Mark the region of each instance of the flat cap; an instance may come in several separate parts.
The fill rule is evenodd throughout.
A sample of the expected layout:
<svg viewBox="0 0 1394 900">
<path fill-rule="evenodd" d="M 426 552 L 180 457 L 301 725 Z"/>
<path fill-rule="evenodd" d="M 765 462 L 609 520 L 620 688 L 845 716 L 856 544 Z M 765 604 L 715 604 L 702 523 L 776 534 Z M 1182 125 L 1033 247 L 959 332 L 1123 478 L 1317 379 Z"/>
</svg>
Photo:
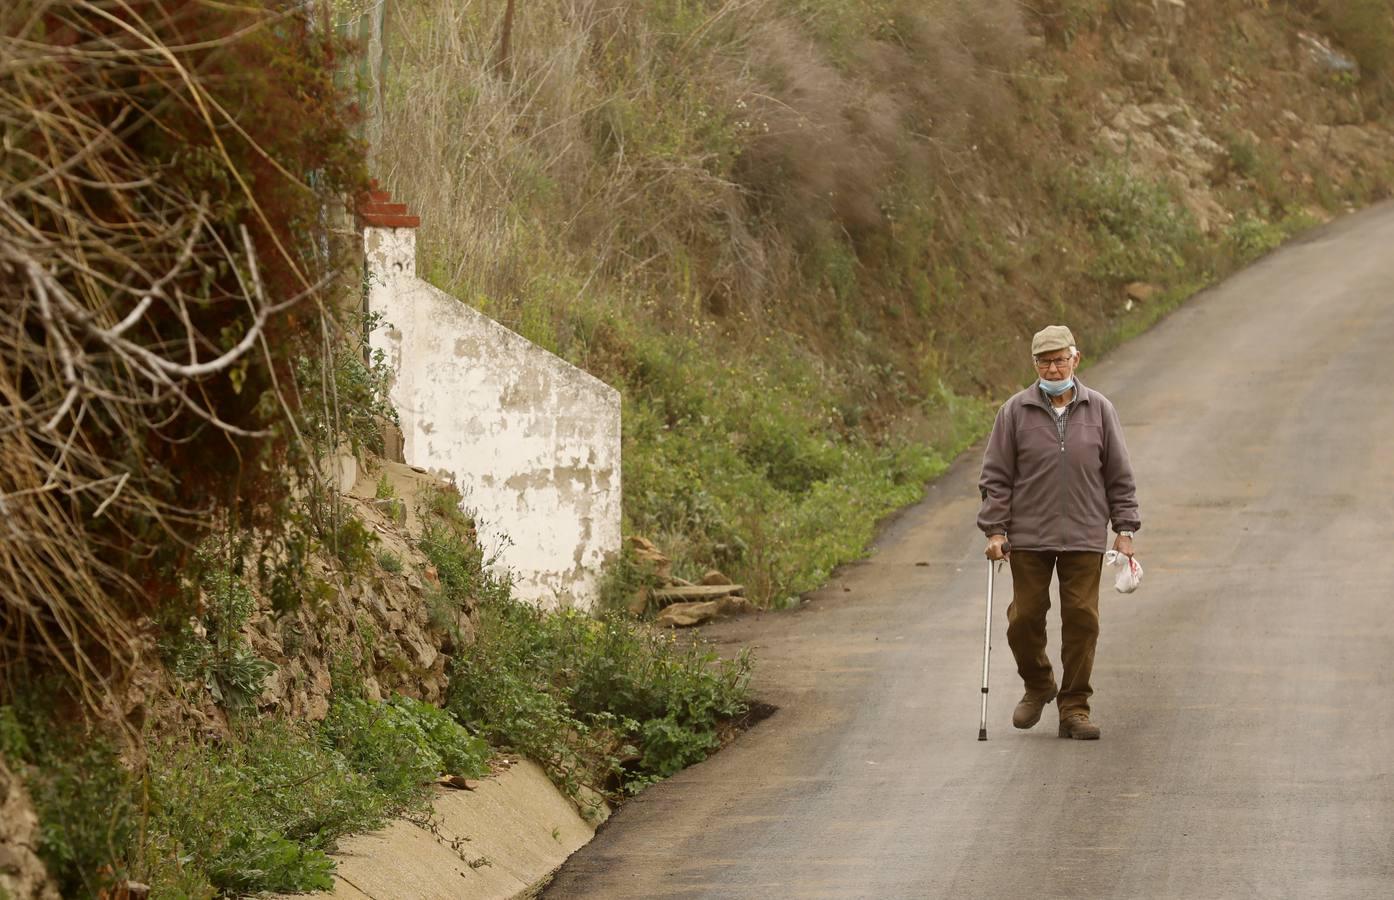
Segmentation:
<svg viewBox="0 0 1394 900">
<path fill-rule="evenodd" d="M 1039 331 L 1033 336 L 1031 352 L 1034 357 L 1044 353 L 1069 348 L 1076 345 L 1073 335 L 1069 328 L 1063 325 L 1051 325 Z"/>
</svg>

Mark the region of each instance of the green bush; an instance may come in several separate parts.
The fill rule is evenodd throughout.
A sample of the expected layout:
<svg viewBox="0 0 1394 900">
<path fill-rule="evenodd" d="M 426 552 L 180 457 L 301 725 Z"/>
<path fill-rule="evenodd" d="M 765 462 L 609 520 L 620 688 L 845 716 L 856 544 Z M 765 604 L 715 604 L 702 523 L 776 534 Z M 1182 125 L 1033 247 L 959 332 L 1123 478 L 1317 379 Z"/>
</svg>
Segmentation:
<svg viewBox="0 0 1394 900">
<path fill-rule="evenodd" d="M 1250 261 L 1274 249 L 1284 241 L 1287 235 L 1279 224 L 1269 222 L 1257 214 L 1246 213 L 1239 216 L 1227 227 L 1225 235 L 1236 261 L 1242 263 Z"/>
<path fill-rule="evenodd" d="M 451 681 L 449 707 L 459 720 L 497 744 L 509 746 L 542 762 L 556 782 L 575 796 L 582 784 L 613 796 L 632 792 L 707 755 L 718 746 L 718 726 L 746 712 L 750 664 L 747 657 L 719 663 L 714 653 L 697 647 L 679 647 L 670 636 L 656 635 L 629 620 L 614 616 L 599 620 L 575 611 L 545 612 L 516 601 L 495 599 L 482 607 L 478 640 L 457 658 Z"/>
<path fill-rule="evenodd" d="M 322 890 L 332 887 L 332 863 L 324 852 L 339 834 L 374 826 L 381 821 L 386 805 L 369 778 L 353 771 L 342 755 L 321 748 L 308 733 L 285 723 L 267 722 L 219 745 L 165 741 L 152 747 L 149 759 L 147 848 L 176 855 L 184 864 L 183 881 L 195 873 L 219 893 Z M 172 875 L 159 859 L 147 856 L 136 872 Z"/>
<path fill-rule="evenodd" d="M 477 602 L 481 620 L 475 640 L 454 659 L 448 706 L 458 721 L 492 742 L 536 759 L 569 796 L 580 798 L 583 787 L 614 796 L 675 772 L 716 749 L 718 724 L 744 712 L 749 663 L 745 658 L 717 666 L 714 653 L 682 649 L 617 616 L 600 621 L 578 612 L 548 613 L 510 598 L 509 584 L 491 574 L 492 562 L 479 547 L 472 523 L 459 509 L 459 497 L 450 491 L 424 497 L 421 547 L 439 574 L 438 606 L 450 614 Z M 330 731 L 351 746 L 354 734 L 375 734 L 380 721 L 365 713 L 363 701 L 337 701 L 327 723 Z M 388 752 L 398 761 L 414 757 L 382 738 L 373 738 L 376 752 Z M 414 733 L 409 724 L 393 722 L 385 729 L 399 737 Z M 366 769 L 377 761 L 349 753 Z M 409 773 L 414 765 L 399 762 L 392 770 Z M 432 768 L 419 758 L 414 770 Z M 435 729 L 448 732 L 444 723 L 436 722 Z"/>
<path fill-rule="evenodd" d="M 747 586 L 747 595 L 761 605 L 784 603 L 819 584 L 835 566 L 864 554 L 878 518 L 922 495 L 924 483 L 944 468 L 943 449 L 956 450 L 955 438 L 931 445 L 921 440 L 890 436 L 878 444 L 861 435 L 847 412 L 864 404 L 846 385 L 829 384 L 808 355 L 794 347 L 770 344 L 760 358 L 735 357 L 706 365 L 700 342 L 674 337 L 628 333 L 611 336 L 628 365 L 624 369 L 623 449 L 625 462 L 624 516 L 626 532 L 647 536 L 672 558 L 674 574 L 694 580 L 714 566 Z M 610 608 L 626 605 L 625 584 L 643 582 L 641 574 L 628 570 L 607 575 Z M 870 367 L 867 378 L 886 391 L 896 378 L 884 370 Z"/>
<path fill-rule="evenodd" d="M 151 830 L 160 843 L 177 848 L 222 893 L 259 890 L 298 891 L 329 888 L 332 865 L 325 855 L 341 835 L 376 828 L 389 815 L 425 802 L 425 786 L 444 770 L 477 777 L 487 772 L 488 746 L 455 724 L 446 712 L 403 696 L 376 704 L 358 697 L 335 697 L 328 718 L 315 730 L 272 720 L 255 723 L 219 745 L 161 743 L 150 756 Z"/>
<path fill-rule="evenodd" d="M 404 569 L 404 565 L 400 557 L 389 551 L 381 551 L 377 557 L 379 567 L 384 571 L 393 574 L 398 574 L 402 573 Z"/>
<path fill-rule="evenodd" d="M 1275 249 L 1293 236 L 1319 224 L 1306 210 L 1300 210 L 1271 222 L 1258 211 L 1241 213 L 1225 230 L 1225 241 L 1234 264 L 1239 265 L 1245 264 Z"/>
<path fill-rule="evenodd" d="M 381 453 L 383 449 L 383 423 L 398 423 L 397 412 L 388 395 L 391 372 L 382 349 L 368 349 L 368 335 L 383 324 L 381 313 L 345 315 L 342 339 L 335 341 L 333 353 L 323 360 L 302 359 L 297 374 L 301 396 L 310 400 L 301 411 L 303 432 L 320 454 L 331 451 L 346 442 L 353 454 L 361 456 L 365 452 Z M 332 399 L 327 403 L 321 401 L 325 396 Z"/>
<path fill-rule="evenodd" d="M 425 735 L 412 717 L 387 704 L 382 704 L 355 697 L 336 697 L 322 726 L 321 737 L 326 746 L 339 749 L 356 771 L 367 773 L 375 787 L 396 804 L 404 805 L 419 797 L 420 786 L 440 773 L 440 757 L 428 746 Z"/>
<path fill-rule="evenodd" d="M 1081 220 L 1093 233 L 1097 253 L 1089 271 L 1097 278 L 1110 281 L 1159 280 L 1184 266 L 1188 255 L 1197 251 L 1201 236 L 1193 217 L 1164 184 L 1136 176 L 1125 161 L 1115 160 L 1094 168 L 1074 170 L 1066 175 L 1057 196 L 1064 208 Z"/>
<path fill-rule="evenodd" d="M 24 762 L 28 790 L 40 818 L 40 841 L 38 852 L 63 897 L 94 896 L 127 870 L 123 853 L 137 835 L 136 806 L 131 780 L 113 747 L 93 735 L 65 734 L 35 728 L 31 722 L 25 741 L 29 753 L 16 757 Z"/>
<path fill-rule="evenodd" d="M 380 703 L 353 696 L 337 696 L 321 728 L 321 740 L 345 756 L 354 770 L 368 775 L 378 790 L 394 805 L 404 806 L 419 798 L 421 786 L 443 772 L 477 777 L 487 773 L 488 745 L 453 721 L 447 713 L 423 702 L 400 696 Z"/>
<path fill-rule="evenodd" d="M 473 777 L 481 777 L 489 773 L 488 763 L 492 750 L 486 741 L 472 734 L 458 723 L 449 712 L 426 702 L 398 695 L 386 704 L 412 723 L 414 729 L 422 734 L 424 743 L 439 760 L 435 774 L 445 773 Z"/>
</svg>

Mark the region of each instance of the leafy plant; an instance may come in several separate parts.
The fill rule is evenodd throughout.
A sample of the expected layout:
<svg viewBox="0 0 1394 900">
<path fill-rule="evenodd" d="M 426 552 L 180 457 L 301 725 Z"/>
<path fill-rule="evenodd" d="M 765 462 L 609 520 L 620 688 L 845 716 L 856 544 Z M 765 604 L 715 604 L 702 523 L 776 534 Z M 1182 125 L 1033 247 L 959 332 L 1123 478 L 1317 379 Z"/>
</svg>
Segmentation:
<svg viewBox="0 0 1394 900">
<path fill-rule="evenodd" d="M 55 701 L 27 697 L 25 705 L 0 707 L 0 751 L 24 773 L 42 823 L 40 853 L 66 896 L 92 896 L 113 879 L 127 876 L 150 883 L 155 896 L 210 897 L 264 891 L 306 891 L 332 888 L 330 852 L 341 835 L 377 827 L 389 814 L 419 805 L 427 796 L 423 784 L 443 771 L 476 777 L 486 774 L 490 748 L 441 709 L 401 696 L 382 703 L 336 696 L 329 718 L 319 727 L 277 720 L 238 720 L 226 738 L 214 741 L 195 734 L 168 734 L 147 744 L 144 768 L 131 773 L 108 741 L 78 729 L 58 726 L 49 719 Z"/>
<path fill-rule="evenodd" d="M 149 815 L 146 839 L 137 872 L 179 879 L 202 879 L 210 887 L 224 893 L 321 890 L 332 887 L 332 863 L 325 854 L 340 834 L 376 826 L 393 807 L 390 799 L 377 790 L 371 777 L 356 771 L 342 754 L 323 745 L 304 729 L 286 722 L 257 722 L 221 744 L 166 739 L 153 746 L 148 766 Z M 182 871 L 169 869 L 163 860 L 166 853 L 183 862 Z"/>
<path fill-rule="evenodd" d="M 718 745 L 718 724 L 744 713 L 749 660 L 718 664 L 714 653 L 679 649 L 668 639 L 656 637 L 627 619 L 612 617 L 599 621 L 575 611 L 549 613 L 511 599 L 507 582 L 494 577 L 469 517 L 460 511 L 458 495 L 446 490 L 424 496 L 420 510 L 425 524 L 421 546 L 438 570 L 440 603 L 450 612 L 478 603 L 479 623 L 475 640 L 460 649 L 452 670 L 448 709 L 469 731 L 538 760 L 565 792 L 580 799 L 586 788 L 615 796 L 634 790 L 707 754 Z M 351 744 L 353 734 L 376 735 L 378 717 L 393 717 L 390 708 L 369 712 L 370 706 L 359 698 L 330 713 L 329 732 Z M 392 759 L 406 760 L 385 769 L 419 775 L 433 765 L 419 753 L 420 737 L 392 751 Z M 410 724 L 395 723 L 390 730 L 397 735 L 416 734 Z"/>
<path fill-rule="evenodd" d="M 404 567 L 401 558 L 394 553 L 387 551 L 383 551 L 378 554 L 377 559 L 379 567 L 385 571 L 394 574 L 400 574 Z"/>
<path fill-rule="evenodd" d="M 346 316 L 332 352 L 323 359 L 309 358 L 302 360 L 297 374 L 301 393 L 307 400 L 302 412 L 304 432 L 320 454 L 337 449 L 339 444 L 346 443 L 354 454 L 360 456 L 367 452 L 380 454 L 383 449 L 383 427 L 386 422 L 396 424 L 400 421 L 388 394 L 392 373 L 383 350 L 369 348 L 368 336 L 383 323 L 381 312 L 353 313 Z"/>
<path fill-rule="evenodd" d="M 421 495 L 419 503 L 423 525 L 418 547 L 435 567 L 438 585 L 428 597 L 428 607 L 434 624 L 453 632 L 458 630 L 457 615 L 483 600 L 508 596 L 511 585 L 509 577 L 496 571 L 497 553 L 489 556 L 479 544 L 473 519 L 460 509 L 460 495 L 452 488 L 428 490 Z"/>
<path fill-rule="evenodd" d="M 358 517 L 348 513 L 342 505 L 338 504 L 339 508 L 336 516 L 337 522 L 330 537 L 335 555 L 347 574 L 353 574 L 363 571 L 373 557 L 371 550 L 379 539 Z"/>
<path fill-rule="evenodd" d="M 127 869 L 123 855 L 137 833 L 131 780 L 113 747 L 97 735 L 61 732 L 47 727 L 31 712 L 18 748 L 25 751 L 11 758 L 27 763 L 24 770 L 29 793 L 40 818 L 40 842 L 38 852 L 63 896 L 94 896 Z M 0 708 L 0 719 L 8 719 L 8 744 L 13 745 L 20 726 L 17 719 Z"/>
<path fill-rule="evenodd" d="M 1198 244 L 1200 235 L 1192 216 L 1173 196 L 1166 185 L 1137 176 L 1124 161 L 1112 161 L 1103 165 L 1083 170 L 1076 170 L 1067 177 L 1061 199 L 1093 232 L 1097 253 L 1090 270 L 1096 277 L 1110 281 L 1143 280 L 1162 277 L 1169 271 L 1182 268 L 1187 253 Z"/>
<path fill-rule="evenodd" d="M 545 612 L 513 600 L 496 599 L 482 605 L 479 638 L 457 659 L 452 676 L 448 707 L 461 722 L 492 740 L 538 759 L 563 789 L 576 796 L 582 786 L 613 795 L 634 791 L 701 758 L 718 746 L 717 728 L 746 711 L 750 660 L 746 657 L 720 663 L 714 653 L 698 648 L 681 648 L 669 637 L 655 635 L 628 619 L 614 616 L 599 620 L 575 611 Z"/>
<path fill-rule="evenodd" d="M 322 740 L 345 755 L 355 770 L 368 774 L 378 789 L 396 805 L 405 805 L 420 797 L 420 787 L 445 771 L 477 777 L 487 772 L 488 744 L 472 735 L 442 711 L 422 702 L 400 696 L 379 704 L 357 696 L 336 696 L 321 729 Z"/>
<path fill-rule="evenodd" d="M 1242 262 L 1246 262 L 1264 254 L 1275 248 L 1285 240 L 1286 235 L 1281 225 L 1270 223 L 1258 215 L 1247 214 L 1237 217 L 1226 230 L 1226 236 L 1237 259 Z"/>
<path fill-rule="evenodd" d="M 203 613 L 187 622 L 172 643 L 172 667 L 176 677 L 203 683 L 216 700 L 231 710 L 242 710 L 251 706 L 260 694 L 265 679 L 276 666 L 257 655 L 241 632 L 256 608 L 255 598 L 241 577 L 225 562 L 213 559 L 214 549 L 204 549 L 203 559 L 206 567 L 198 581 Z"/>
</svg>

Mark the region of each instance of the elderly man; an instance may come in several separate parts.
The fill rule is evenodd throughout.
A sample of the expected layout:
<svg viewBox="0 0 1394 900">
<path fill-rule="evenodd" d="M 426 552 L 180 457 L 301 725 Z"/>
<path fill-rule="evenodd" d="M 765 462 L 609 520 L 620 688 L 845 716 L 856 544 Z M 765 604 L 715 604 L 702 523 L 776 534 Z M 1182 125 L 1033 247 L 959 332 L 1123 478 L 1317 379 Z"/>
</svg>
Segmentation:
<svg viewBox="0 0 1394 900">
<path fill-rule="evenodd" d="M 1032 349 L 1038 380 L 1008 400 L 999 410 L 987 446 L 979 484 L 982 501 L 977 523 L 988 539 L 986 554 L 990 560 L 1008 559 L 1012 573 L 1013 599 L 1008 611 L 1008 640 L 1027 691 L 1013 713 L 1013 726 L 1024 730 L 1038 723 L 1045 705 L 1058 696 L 1059 736 L 1087 740 L 1100 738 L 1100 728 L 1089 720 L 1090 679 L 1099 627 L 1099 584 L 1109 521 L 1117 534 L 1113 549 L 1132 557 L 1134 534 L 1140 527 L 1133 474 L 1119 419 L 1109 399 L 1080 383 L 1075 374 L 1081 358 L 1071 331 L 1057 324 L 1034 334 Z M 1052 572 L 1058 576 L 1062 627 L 1062 675 L 1058 687 L 1046 648 L 1046 621 Z"/>
</svg>

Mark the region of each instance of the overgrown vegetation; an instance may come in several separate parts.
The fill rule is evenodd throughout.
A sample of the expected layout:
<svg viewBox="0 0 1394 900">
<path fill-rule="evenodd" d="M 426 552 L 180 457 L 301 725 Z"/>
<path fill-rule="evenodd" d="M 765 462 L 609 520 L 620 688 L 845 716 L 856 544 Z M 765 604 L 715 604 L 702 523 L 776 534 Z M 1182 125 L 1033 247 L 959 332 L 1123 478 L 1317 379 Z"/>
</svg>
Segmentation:
<svg viewBox="0 0 1394 900">
<path fill-rule="evenodd" d="M 448 708 L 463 722 L 495 742 L 539 761 L 562 790 L 583 801 L 584 789 L 617 800 L 706 757 L 720 746 L 720 728 L 747 712 L 748 658 L 718 662 L 715 652 L 678 645 L 673 638 L 645 631 L 614 615 L 600 620 L 574 610 L 549 614 L 512 600 L 494 600 L 482 605 L 479 638 L 456 660 Z"/>
<path fill-rule="evenodd" d="M 461 496 L 454 488 L 425 492 L 420 499 L 422 529 L 418 547 L 435 568 L 436 583 L 427 598 L 429 612 L 433 621 L 448 632 L 455 643 L 463 643 L 459 628 L 460 619 L 484 600 L 507 601 L 511 586 L 507 576 L 496 567 L 498 551 L 488 555 L 480 544 L 473 519 L 461 510 Z"/>
<path fill-rule="evenodd" d="M 296 384 L 304 373 L 336 371 L 331 349 L 343 332 L 336 302 L 345 246 L 324 211 L 362 185 L 362 146 L 355 136 L 351 98 L 335 81 L 343 45 L 296 4 L 275 2 L 230 5 L 191 0 L 125 3 L 119 16 L 92 0 L 22 0 L 0 7 L 0 124 L 6 136 L 0 156 L 0 258 L 5 320 L 15 325 L 0 342 L 0 388 L 14 424 L 0 435 L 0 494 L 5 506 L 0 622 L 0 684 L 14 684 L 9 665 L 63 671 L 95 709 L 107 704 L 109 685 L 139 663 L 133 625 L 141 616 L 166 614 L 180 596 L 179 573 L 203 533 L 218 525 L 280 533 L 291 519 L 286 469 L 313 483 L 315 457 L 296 420 L 319 400 Z"/>
<path fill-rule="evenodd" d="M 88 0 L 33 0 L 0 8 L 0 121 L 6 133 L 0 168 L 0 265 L 8 322 L 0 381 L 14 424 L 0 440 L 5 582 L 0 599 L 0 755 L 24 775 L 42 818 L 41 853 L 64 896 L 93 896 L 129 877 L 149 882 L 156 896 L 204 896 L 327 887 L 333 841 L 422 800 L 422 783 L 446 767 L 480 775 L 488 749 L 438 710 L 400 697 L 379 704 L 345 695 L 323 726 L 253 717 L 253 705 L 274 666 L 255 654 L 245 635 L 261 592 L 281 613 L 326 600 L 335 587 L 308 572 L 311 558 L 334 560 L 341 576 L 364 570 L 376 540 L 324 484 L 321 462 L 337 449 L 371 450 L 387 417 L 383 361 L 360 353 L 365 324 L 349 313 L 357 288 L 337 210 L 364 184 L 352 99 L 337 76 L 346 45 L 302 3 L 130 2 L 116 14 Z M 171 698 L 155 647 L 171 675 L 219 704 L 210 730 L 139 735 L 140 719 Z M 134 671 L 144 679 L 145 703 L 127 720 L 123 693 Z"/>
<path fill-rule="evenodd" d="M 447 710 L 401 695 L 377 701 L 366 695 L 361 674 L 346 665 L 336 669 L 329 714 L 316 725 L 245 713 L 270 665 L 251 654 L 240 632 L 253 608 L 252 594 L 222 554 L 204 551 L 201 615 L 168 651 L 176 674 L 209 686 L 231 715 L 226 736 L 181 731 L 150 736 L 136 764 L 121 759 L 110 737 L 54 710 L 72 706 L 61 683 L 31 689 L 0 710 L 0 753 L 25 777 L 44 826 L 40 853 L 66 896 L 91 896 L 128 878 L 148 882 L 157 896 L 214 897 L 261 891 L 303 891 L 331 887 L 331 852 L 339 836 L 376 827 L 390 814 L 423 809 L 428 784 L 442 773 L 482 778 L 496 746 L 531 756 L 580 804 L 620 799 L 710 754 L 747 708 L 748 658 L 718 663 L 715 654 L 650 632 L 628 619 L 597 620 L 578 612 L 546 613 L 510 599 L 508 582 L 494 575 L 455 493 L 441 490 L 424 498 L 421 547 L 438 572 L 437 614 L 458 629 L 461 614 L 478 608 L 479 633 L 467 645 L 460 633 Z"/>
<path fill-rule="evenodd" d="M 192 616 L 168 644 L 172 672 L 178 679 L 204 686 L 216 701 L 232 711 L 246 710 L 261 692 L 264 679 L 275 666 L 256 655 L 241 632 L 257 606 L 250 590 L 230 567 L 210 567 L 203 576 L 201 605 L 204 610 L 203 616 Z"/>
<path fill-rule="evenodd" d="M 471 519 L 460 511 L 458 494 L 445 490 L 425 497 L 422 549 L 440 575 L 433 613 L 453 623 L 461 611 L 478 606 L 476 639 L 458 649 L 453 666 L 447 706 L 462 725 L 500 747 L 511 749 L 538 761 L 561 788 L 581 804 L 600 796 L 617 800 L 708 755 L 720 746 L 720 731 L 746 712 L 750 660 L 718 661 L 716 654 L 698 647 L 685 647 L 617 615 L 598 619 L 579 611 L 546 612 L 512 599 L 506 582 L 495 575 L 477 541 Z"/>
<path fill-rule="evenodd" d="M 821 582 L 834 565 L 862 554 L 877 518 L 918 496 L 919 486 L 991 421 L 986 411 L 1031 373 L 1021 362 L 1020 341 L 1045 322 L 1069 320 L 1094 359 L 1186 295 L 1315 220 L 1318 203 L 1333 211 L 1387 191 L 1388 167 L 1370 176 L 1292 155 L 1286 135 L 1268 138 L 1280 113 L 1236 79 L 1264 78 L 1297 28 L 1327 31 L 1356 53 L 1355 29 L 1371 34 L 1359 85 L 1317 80 L 1304 92 L 1274 87 L 1269 102 L 1316 122 L 1379 112 L 1379 35 L 1391 22 L 1387 4 L 1350 0 L 1302 6 L 1227 0 L 1189 7 L 1183 33 L 1166 45 L 1155 4 L 1130 0 L 1053 0 L 1025 5 L 1003 0 L 770 0 L 603 6 L 542 1 L 521 9 L 511 27 L 509 66 L 497 65 L 501 9 L 479 2 L 416 0 L 390 5 L 378 169 L 423 218 L 421 272 L 433 282 L 623 390 L 626 532 L 655 540 L 685 578 L 720 567 L 762 604 L 780 605 Z M 1124 95 L 1117 46 L 1133 46 L 1137 103 L 1189 101 L 1229 152 L 1204 176 L 1163 174 L 1138 150 L 1104 151 L 1098 137 L 1106 94 Z M 1155 299 L 1142 309 L 1127 303 L 1125 284 L 1151 282 Z M 1201 216 L 1189 195 L 1201 188 L 1218 198 Z"/>
<path fill-rule="evenodd" d="M 318 727 L 273 719 L 242 718 L 227 738 L 215 742 L 195 734 L 166 734 L 147 745 L 144 765 L 131 772 L 101 734 L 69 731 L 52 723 L 45 710 L 0 706 L 0 754 L 23 767 L 44 829 L 40 853 L 67 897 L 90 896 L 128 876 L 151 885 L 154 896 L 208 897 L 260 891 L 299 891 L 331 888 L 332 863 L 326 855 L 341 835 L 377 827 L 390 814 L 420 807 L 427 796 L 424 785 L 442 773 L 479 777 L 487 772 L 488 746 L 437 708 L 403 696 L 373 703 L 347 689 L 334 700 L 330 716 Z"/>
<path fill-rule="evenodd" d="M 59 891 L 63 897 L 90 896 L 113 876 L 110 870 L 104 873 L 100 869 L 112 861 L 112 849 L 129 847 L 136 831 L 133 820 L 137 807 L 129 778 L 112 746 L 101 740 L 83 741 L 84 736 L 61 733 L 48 726 L 48 717 L 32 707 L 20 709 L 0 704 L 0 753 L 14 770 L 25 764 L 32 766 L 26 779 L 31 797 L 40 813 L 41 842 L 40 852 Z"/>
<path fill-rule="evenodd" d="M 1109 161 L 1104 166 L 1068 173 L 1066 183 L 1060 190 L 1060 204 L 1089 227 L 1097 252 L 1088 269 L 1089 273 L 1104 284 L 1159 279 L 1186 266 L 1187 257 L 1198 255 L 1203 238 L 1192 216 L 1164 185 L 1140 178 L 1123 161 Z"/>
</svg>

